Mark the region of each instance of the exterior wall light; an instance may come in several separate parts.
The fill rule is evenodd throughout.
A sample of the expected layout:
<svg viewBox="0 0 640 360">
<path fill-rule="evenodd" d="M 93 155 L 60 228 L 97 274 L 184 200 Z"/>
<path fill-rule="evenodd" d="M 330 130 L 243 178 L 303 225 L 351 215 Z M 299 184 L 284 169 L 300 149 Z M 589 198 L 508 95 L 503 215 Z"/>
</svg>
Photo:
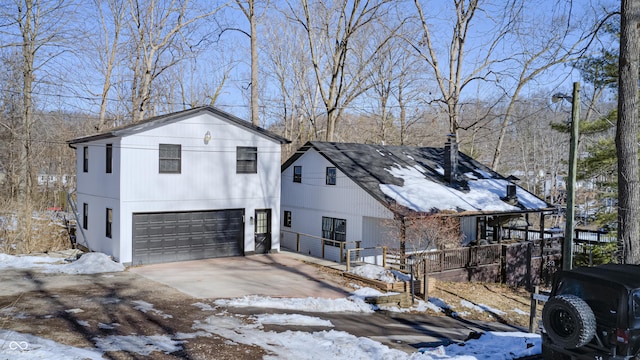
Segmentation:
<svg viewBox="0 0 640 360">
<path fill-rule="evenodd" d="M 210 131 L 207 131 L 204 136 L 204 144 L 207 145 L 210 141 L 212 137 L 211 136 L 211 135 Z"/>
</svg>

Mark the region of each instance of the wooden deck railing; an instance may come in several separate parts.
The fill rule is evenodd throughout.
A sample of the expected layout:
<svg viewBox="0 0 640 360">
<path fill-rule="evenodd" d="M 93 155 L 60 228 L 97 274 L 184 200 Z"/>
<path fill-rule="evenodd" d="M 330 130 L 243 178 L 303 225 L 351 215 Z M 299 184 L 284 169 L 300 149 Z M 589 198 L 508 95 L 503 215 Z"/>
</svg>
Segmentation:
<svg viewBox="0 0 640 360">
<path fill-rule="evenodd" d="M 423 261 L 428 261 L 428 272 L 438 272 L 476 266 L 495 264 L 500 262 L 501 252 L 501 244 L 487 245 L 431 251 L 425 252 L 415 253 L 416 265 L 420 266 Z M 387 262 L 390 266 L 405 269 L 406 267 L 404 259 L 400 256 L 400 252 L 396 249 L 388 251 Z"/>
</svg>

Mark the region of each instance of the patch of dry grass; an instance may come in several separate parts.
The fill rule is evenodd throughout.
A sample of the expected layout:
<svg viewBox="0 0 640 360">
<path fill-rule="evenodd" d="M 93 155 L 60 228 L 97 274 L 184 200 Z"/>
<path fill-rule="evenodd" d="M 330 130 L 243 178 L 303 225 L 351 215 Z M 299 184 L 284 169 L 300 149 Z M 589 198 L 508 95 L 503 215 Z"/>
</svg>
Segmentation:
<svg viewBox="0 0 640 360">
<path fill-rule="evenodd" d="M 456 312 L 461 318 L 488 321 L 496 321 L 518 326 L 528 329 L 531 301 L 531 294 L 523 288 L 513 288 L 503 284 L 489 283 L 478 283 L 474 282 L 468 283 L 446 282 L 438 281 L 435 290 L 428 296 L 438 298 L 451 307 L 451 312 Z M 540 315 L 542 306 L 538 306 L 538 315 Z"/>
</svg>

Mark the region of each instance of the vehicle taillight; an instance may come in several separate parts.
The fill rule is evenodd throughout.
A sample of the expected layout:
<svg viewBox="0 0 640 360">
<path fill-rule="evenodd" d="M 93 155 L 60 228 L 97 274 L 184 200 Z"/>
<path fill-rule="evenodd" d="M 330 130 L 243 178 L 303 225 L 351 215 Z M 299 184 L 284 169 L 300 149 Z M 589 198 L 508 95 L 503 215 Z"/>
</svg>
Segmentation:
<svg viewBox="0 0 640 360">
<path fill-rule="evenodd" d="M 627 329 L 616 329 L 615 332 L 616 340 L 618 343 L 627 344 L 629 343 L 629 330 Z"/>
</svg>

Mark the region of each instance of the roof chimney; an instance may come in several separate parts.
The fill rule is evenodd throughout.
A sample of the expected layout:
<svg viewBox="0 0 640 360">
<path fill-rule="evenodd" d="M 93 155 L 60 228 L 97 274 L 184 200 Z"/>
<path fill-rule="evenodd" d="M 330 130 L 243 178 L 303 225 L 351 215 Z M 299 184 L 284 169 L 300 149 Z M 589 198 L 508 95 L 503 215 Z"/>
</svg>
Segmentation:
<svg viewBox="0 0 640 360">
<path fill-rule="evenodd" d="M 444 152 L 444 174 L 445 180 L 452 184 L 456 182 L 458 175 L 458 146 L 456 136 L 455 134 L 449 134 L 447 137 L 447 141 L 445 145 Z"/>
<path fill-rule="evenodd" d="M 506 196 L 502 200 L 512 205 L 516 205 L 518 202 L 517 192 L 517 188 L 515 184 L 507 184 L 506 187 Z"/>
</svg>

